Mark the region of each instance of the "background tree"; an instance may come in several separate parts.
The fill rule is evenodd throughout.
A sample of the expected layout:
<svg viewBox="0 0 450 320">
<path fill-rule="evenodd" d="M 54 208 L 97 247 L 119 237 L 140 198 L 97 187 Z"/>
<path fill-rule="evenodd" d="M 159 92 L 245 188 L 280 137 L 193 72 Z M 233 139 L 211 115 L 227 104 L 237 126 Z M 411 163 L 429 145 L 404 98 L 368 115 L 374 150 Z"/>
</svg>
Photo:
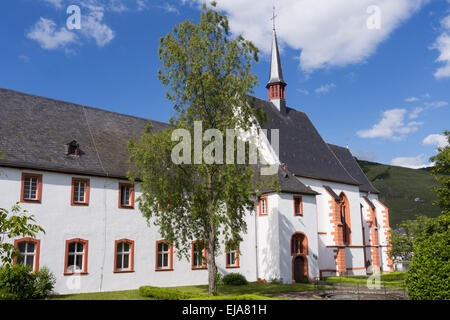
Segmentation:
<svg viewBox="0 0 450 320">
<path fill-rule="evenodd" d="M 18 253 L 16 249 L 12 244 L 5 242 L 6 238 L 12 239 L 16 237 L 35 237 L 38 232 L 46 232 L 41 227 L 33 223 L 35 221 L 33 216 L 28 214 L 26 210 L 21 211 L 21 209 L 18 203 L 11 208 L 11 214 L 7 209 L 0 208 L 0 258 L 3 265 L 11 265 L 14 258 L 18 256 Z"/>
<path fill-rule="evenodd" d="M 450 299 L 450 265 L 449 261 L 450 255 L 450 170 L 450 145 L 438 148 L 438 154 L 429 160 L 435 161 L 435 165 L 432 171 L 440 185 L 434 189 L 437 193 L 438 199 L 436 203 L 442 210 L 442 215 L 426 222 L 422 234 L 413 241 L 413 257 L 405 280 L 408 291 L 409 298 L 418 300 L 429 299 L 434 299 L 446 300 Z M 450 144 L 450 135 L 447 130 L 445 133 Z"/>
<path fill-rule="evenodd" d="M 258 48 L 241 36 L 230 40 L 227 17 L 204 5 L 198 25 L 187 21 L 176 25 L 171 33 L 160 39 L 159 56 L 163 62 L 158 75 L 163 85 L 168 87 L 167 99 L 174 103 L 175 114 L 170 120 L 171 128 L 155 133 L 150 125 L 139 141 L 130 143 L 131 160 L 136 169 L 129 172 L 130 180 L 140 179 L 142 194 L 139 200 L 139 207 L 148 222 L 158 226 L 161 236 L 177 249 L 178 256 L 188 258 L 192 240 L 203 240 L 206 247 L 209 289 L 209 294 L 216 294 L 216 267 L 215 258 L 219 252 L 219 242 L 233 241 L 238 245 L 247 227 L 244 218 L 246 212 L 255 208 L 255 191 L 260 183 L 256 172 L 247 164 L 224 164 L 220 161 L 226 149 L 220 143 L 221 136 L 213 135 L 200 142 L 205 161 L 196 164 L 198 154 L 183 149 L 179 156 L 191 160 L 181 164 L 174 164 L 171 155 L 178 142 L 170 140 L 175 129 L 186 129 L 194 138 L 194 121 L 201 121 L 204 133 L 211 129 L 217 129 L 224 133 L 229 129 L 239 128 L 246 131 L 265 119 L 249 101 L 248 97 L 258 80 L 250 71 L 252 60 L 257 61 Z M 194 140 L 182 141 L 194 147 Z M 236 143 L 232 149 L 236 154 Z"/>
<path fill-rule="evenodd" d="M 415 219 L 405 221 L 400 224 L 398 230 L 390 229 L 390 241 L 391 249 L 389 253 L 391 259 L 410 260 L 412 256 L 413 250 L 413 244 L 415 239 L 422 235 L 425 230 L 426 226 L 433 219 L 425 216 L 419 216 Z"/>
<path fill-rule="evenodd" d="M 447 146 L 438 148 L 438 154 L 429 159 L 435 163 L 432 172 L 436 179 L 439 184 L 439 186 L 433 188 L 436 193 L 437 193 L 438 199 L 435 203 L 437 205 L 445 212 L 450 212 L 450 134 L 449 130 L 444 132 L 448 142 Z"/>
</svg>

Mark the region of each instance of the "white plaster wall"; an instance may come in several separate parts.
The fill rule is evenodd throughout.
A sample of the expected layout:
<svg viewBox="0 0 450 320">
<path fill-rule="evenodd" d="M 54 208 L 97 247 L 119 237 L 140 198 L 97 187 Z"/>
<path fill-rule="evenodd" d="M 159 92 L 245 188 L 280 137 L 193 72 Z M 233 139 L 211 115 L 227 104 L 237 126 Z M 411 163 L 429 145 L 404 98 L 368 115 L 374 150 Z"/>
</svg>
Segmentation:
<svg viewBox="0 0 450 320">
<path fill-rule="evenodd" d="M 280 271 L 279 248 L 279 221 L 278 204 L 279 198 L 277 194 L 269 194 L 267 199 L 268 203 L 268 216 L 257 216 L 257 237 L 258 249 L 258 277 L 266 280 L 277 279 L 281 278 Z"/>
<path fill-rule="evenodd" d="M 388 244 L 387 237 L 385 233 L 386 229 L 384 227 L 384 222 L 383 211 L 385 210 L 383 206 L 381 205 L 379 201 L 375 200 L 373 202 L 376 208 L 377 219 L 378 223 L 378 228 L 379 244 L 383 246 L 389 245 Z"/>
<path fill-rule="evenodd" d="M 286 283 L 291 283 L 293 278 L 292 271 L 291 236 L 296 232 L 302 232 L 306 235 L 308 242 L 308 253 L 307 257 L 308 263 L 308 274 L 311 279 L 319 276 L 319 265 L 318 260 L 319 254 L 317 228 L 316 205 L 315 196 L 302 195 L 303 207 L 303 216 L 294 216 L 294 199 L 292 194 L 280 194 L 278 197 L 279 233 L 279 243 L 280 253 L 279 257 L 280 263 L 280 272 L 281 276 Z"/>
<path fill-rule="evenodd" d="M 297 177 L 300 181 L 320 194 L 316 196 L 318 223 L 318 232 L 326 232 L 326 235 L 322 234 L 320 236 L 319 241 L 323 247 L 320 252 L 319 259 L 320 270 L 336 270 L 336 264 L 333 249 L 335 249 L 331 233 L 333 229 L 329 214 L 330 212 L 330 205 L 328 201 L 334 200 L 323 187 L 324 184 L 332 188 L 334 192 L 339 196 L 342 191 L 347 196 L 349 203 L 351 226 L 351 246 L 359 246 L 359 248 L 347 248 L 346 253 L 346 258 L 347 268 L 359 268 L 364 267 L 364 255 L 362 237 L 362 229 L 360 207 L 360 192 L 358 186 L 344 184 L 301 177 Z"/>
<path fill-rule="evenodd" d="M 156 241 L 161 239 L 155 226 L 149 226 L 138 209 L 118 209 L 118 186 L 120 180 L 100 177 L 90 177 L 90 201 L 87 207 L 70 205 L 72 177 L 78 177 L 75 175 L 15 169 L 0 167 L 0 207 L 10 209 L 13 204 L 20 201 L 22 172 L 39 173 L 43 175 L 42 204 L 28 203 L 20 203 L 21 207 L 35 216 L 36 222 L 47 232 L 38 234 L 36 238 L 41 240 L 40 255 L 40 268 L 47 265 L 57 278 L 55 293 L 89 292 L 134 289 L 142 285 L 169 286 L 207 284 L 207 270 L 191 270 L 191 263 L 185 259 L 178 260 L 174 249 L 173 271 L 155 271 L 155 259 Z M 223 248 L 221 254 L 216 259 L 219 271 L 223 273 L 234 272 L 242 273 L 251 281 L 256 281 L 255 233 L 254 235 L 255 219 L 254 215 L 247 214 L 246 219 L 249 230 L 241 244 L 240 269 L 226 269 Z M 88 248 L 88 274 L 80 276 L 64 276 L 65 241 L 73 238 L 81 238 L 89 241 Z M 134 273 L 113 273 L 114 263 L 114 241 L 124 238 L 135 240 Z M 135 198 L 139 198 L 140 190 L 137 184 Z"/>
<path fill-rule="evenodd" d="M 362 232 L 360 216 L 360 209 L 359 190 L 358 186 L 355 186 L 331 182 L 299 177 L 299 180 L 306 185 L 311 187 L 315 191 L 321 194 L 316 197 L 318 212 L 318 232 L 327 232 L 327 245 L 334 245 L 331 236 L 331 227 L 329 214 L 330 210 L 330 204 L 327 202 L 332 199 L 323 187 L 324 184 L 332 188 L 334 192 L 338 195 L 342 192 L 344 192 L 348 199 L 350 208 L 351 230 L 352 230 L 351 239 L 353 245 L 362 245 Z"/>
</svg>

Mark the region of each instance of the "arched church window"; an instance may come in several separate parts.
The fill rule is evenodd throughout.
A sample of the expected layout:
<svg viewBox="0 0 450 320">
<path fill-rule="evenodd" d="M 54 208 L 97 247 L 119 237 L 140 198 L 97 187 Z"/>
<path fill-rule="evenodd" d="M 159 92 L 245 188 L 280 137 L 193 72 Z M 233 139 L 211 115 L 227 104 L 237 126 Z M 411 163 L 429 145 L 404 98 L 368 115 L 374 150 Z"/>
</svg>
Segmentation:
<svg viewBox="0 0 450 320">
<path fill-rule="evenodd" d="M 291 241 L 291 255 L 300 254 L 307 254 L 308 248 L 307 240 L 306 236 L 302 233 L 297 233 L 292 236 Z"/>
</svg>

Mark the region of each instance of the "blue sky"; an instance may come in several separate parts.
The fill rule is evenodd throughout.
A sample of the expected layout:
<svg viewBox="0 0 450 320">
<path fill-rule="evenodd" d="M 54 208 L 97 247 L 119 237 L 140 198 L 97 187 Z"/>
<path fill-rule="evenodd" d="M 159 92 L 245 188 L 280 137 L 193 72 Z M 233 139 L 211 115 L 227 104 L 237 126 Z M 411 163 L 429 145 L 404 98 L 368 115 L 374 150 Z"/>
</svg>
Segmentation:
<svg viewBox="0 0 450 320">
<path fill-rule="evenodd" d="M 268 81 L 272 6 L 277 5 L 277 31 L 281 47 L 284 76 L 287 83 L 287 105 L 306 112 L 326 142 L 348 146 L 358 157 L 383 163 L 417 167 L 428 164 L 428 158 L 434 154 L 437 146 L 444 144 L 443 130 L 450 130 L 450 2 L 446 0 L 346 0 L 238 0 L 221 0 L 218 8 L 228 14 L 233 34 L 241 33 L 261 49 L 260 61 L 252 68 L 260 80 L 255 92 L 256 97 L 267 98 L 265 85 Z M 166 122 L 172 114 L 171 104 L 164 100 L 165 90 L 156 77 L 160 63 L 157 52 L 159 38 L 169 32 L 175 24 L 186 19 L 198 21 L 200 0 L 78 0 L 3 0 L 0 5 L 0 87 Z M 66 21 L 69 16 L 66 12 L 69 5 L 78 5 L 81 10 L 81 29 L 68 30 Z"/>
</svg>

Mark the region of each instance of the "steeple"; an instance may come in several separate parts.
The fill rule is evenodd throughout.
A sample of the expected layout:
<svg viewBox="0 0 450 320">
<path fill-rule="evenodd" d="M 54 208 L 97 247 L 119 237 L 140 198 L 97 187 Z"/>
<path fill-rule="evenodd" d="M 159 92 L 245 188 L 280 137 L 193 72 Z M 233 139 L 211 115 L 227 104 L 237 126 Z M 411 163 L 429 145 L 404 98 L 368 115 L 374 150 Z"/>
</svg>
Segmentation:
<svg viewBox="0 0 450 320">
<path fill-rule="evenodd" d="M 283 78 L 281 62 L 280 58 L 275 27 L 275 6 L 272 19 L 273 21 L 273 35 L 272 46 L 271 63 L 269 80 L 266 86 L 268 90 L 268 98 L 280 111 L 284 110 L 285 106 L 285 90 L 286 84 Z"/>
</svg>

